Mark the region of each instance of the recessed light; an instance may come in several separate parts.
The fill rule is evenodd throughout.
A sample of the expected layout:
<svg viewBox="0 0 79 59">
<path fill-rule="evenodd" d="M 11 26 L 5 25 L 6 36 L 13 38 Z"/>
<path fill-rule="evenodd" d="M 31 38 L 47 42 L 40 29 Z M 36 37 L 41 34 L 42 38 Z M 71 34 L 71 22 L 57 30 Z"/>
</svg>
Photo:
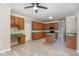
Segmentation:
<svg viewBox="0 0 79 59">
<path fill-rule="evenodd" d="M 49 17 L 49 19 L 52 19 L 54 17 Z"/>
</svg>

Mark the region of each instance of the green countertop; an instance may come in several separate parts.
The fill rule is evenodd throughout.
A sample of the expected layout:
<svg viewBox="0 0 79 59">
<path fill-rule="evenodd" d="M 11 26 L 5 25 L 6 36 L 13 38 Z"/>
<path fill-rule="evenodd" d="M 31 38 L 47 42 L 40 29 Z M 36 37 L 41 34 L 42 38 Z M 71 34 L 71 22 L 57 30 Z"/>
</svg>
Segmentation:
<svg viewBox="0 0 79 59">
<path fill-rule="evenodd" d="M 67 33 L 67 36 L 76 36 L 78 34 L 73 32 L 71 33 Z"/>
<path fill-rule="evenodd" d="M 10 34 L 12 35 L 10 36 L 14 37 L 18 37 L 24 34 L 22 33 L 18 33 L 20 32 L 16 33 L 15 32 Z"/>
</svg>

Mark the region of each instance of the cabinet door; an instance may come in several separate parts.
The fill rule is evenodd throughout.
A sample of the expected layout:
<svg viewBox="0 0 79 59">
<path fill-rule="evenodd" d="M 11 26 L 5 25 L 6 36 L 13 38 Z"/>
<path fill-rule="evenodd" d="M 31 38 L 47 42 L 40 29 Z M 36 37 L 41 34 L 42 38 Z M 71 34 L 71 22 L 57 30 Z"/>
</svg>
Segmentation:
<svg viewBox="0 0 79 59">
<path fill-rule="evenodd" d="M 49 29 L 49 24 L 44 24 L 44 29 L 47 30 Z"/>
<path fill-rule="evenodd" d="M 19 25 L 19 17 L 15 17 L 15 26 L 18 27 Z"/>
<path fill-rule="evenodd" d="M 23 18 L 19 18 L 19 29 L 22 30 L 24 29 L 24 19 Z"/>
<path fill-rule="evenodd" d="M 76 37 L 74 36 L 67 36 L 66 45 L 67 48 L 76 49 L 76 45 L 77 41 L 76 43 Z"/>
<path fill-rule="evenodd" d="M 38 24 L 36 22 L 32 21 L 32 30 L 36 30 L 38 26 Z"/>
<path fill-rule="evenodd" d="M 40 30 L 43 30 L 43 26 L 44 26 L 41 22 L 40 24 Z"/>
<path fill-rule="evenodd" d="M 46 43 L 52 43 L 53 41 L 53 37 L 50 35 L 46 35 Z"/>
<path fill-rule="evenodd" d="M 54 26 L 55 30 L 58 30 L 58 23 L 54 23 Z"/>
<path fill-rule="evenodd" d="M 49 27 L 54 27 L 55 24 L 53 23 L 49 23 Z"/>
<path fill-rule="evenodd" d="M 38 22 L 32 21 L 32 30 L 43 30 L 44 29 L 44 25 L 43 24 Z"/>
<path fill-rule="evenodd" d="M 18 40 L 19 45 L 20 44 L 24 44 L 25 42 L 25 35 L 21 35 Z"/>
<path fill-rule="evenodd" d="M 13 16 L 11 16 L 11 27 L 14 27 L 15 25 L 15 17 Z"/>
<path fill-rule="evenodd" d="M 49 27 L 54 27 L 55 30 L 58 30 L 58 23 L 51 23 L 50 22 Z"/>
<path fill-rule="evenodd" d="M 43 28 L 43 24 L 38 22 L 37 21 L 37 25 L 36 26 L 37 30 L 42 30 Z"/>
<path fill-rule="evenodd" d="M 32 39 L 35 40 L 39 39 L 44 37 L 44 33 L 42 32 L 38 32 L 40 33 L 32 34 Z"/>
<path fill-rule="evenodd" d="M 37 30 L 41 29 L 40 28 L 40 25 L 37 21 Z"/>
</svg>

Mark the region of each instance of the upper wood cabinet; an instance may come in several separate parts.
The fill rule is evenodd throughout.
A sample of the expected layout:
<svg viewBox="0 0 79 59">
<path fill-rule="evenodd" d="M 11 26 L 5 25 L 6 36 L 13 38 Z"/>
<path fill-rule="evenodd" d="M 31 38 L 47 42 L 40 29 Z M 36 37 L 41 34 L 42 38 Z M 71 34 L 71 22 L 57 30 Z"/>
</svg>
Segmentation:
<svg viewBox="0 0 79 59">
<path fill-rule="evenodd" d="M 15 25 L 15 17 L 13 16 L 11 16 L 11 27 L 14 27 Z"/>
<path fill-rule="evenodd" d="M 51 23 L 45 24 L 33 21 L 32 22 L 32 29 L 35 30 L 48 30 L 50 26 L 51 27 L 54 27 L 55 30 L 58 30 L 58 23 Z"/>
<path fill-rule="evenodd" d="M 58 30 L 58 23 L 47 23 L 49 24 L 45 24 L 44 28 L 45 26 L 45 29 L 49 29 L 49 27 L 54 27 L 55 30 Z"/>
<path fill-rule="evenodd" d="M 44 29 L 47 30 L 50 28 L 48 27 L 54 27 L 55 30 L 58 30 L 58 23 L 46 23 L 48 24 L 44 24 Z"/>
<path fill-rule="evenodd" d="M 48 30 L 49 28 L 49 24 L 44 24 L 44 30 Z"/>
<path fill-rule="evenodd" d="M 18 28 L 19 24 L 19 17 L 15 17 L 15 26 L 17 26 Z"/>
<path fill-rule="evenodd" d="M 37 23 L 33 21 L 32 22 L 32 29 L 34 30 L 39 28 L 36 27 L 38 27 Z"/>
<path fill-rule="evenodd" d="M 43 30 L 44 28 L 44 24 L 38 22 L 32 21 L 32 30 Z"/>
<path fill-rule="evenodd" d="M 53 23 L 54 29 L 57 30 L 58 30 L 58 23 Z"/>
<path fill-rule="evenodd" d="M 19 20 L 19 27 L 17 27 L 21 30 L 24 29 L 24 20 L 25 19 L 21 18 Z"/>
<path fill-rule="evenodd" d="M 23 28 L 24 30 L 24 19 L 20 17 L 15 16 L 11 16 L 11 27 L 17 27 L 17 28 L 22 30 Z"/>
</svg>

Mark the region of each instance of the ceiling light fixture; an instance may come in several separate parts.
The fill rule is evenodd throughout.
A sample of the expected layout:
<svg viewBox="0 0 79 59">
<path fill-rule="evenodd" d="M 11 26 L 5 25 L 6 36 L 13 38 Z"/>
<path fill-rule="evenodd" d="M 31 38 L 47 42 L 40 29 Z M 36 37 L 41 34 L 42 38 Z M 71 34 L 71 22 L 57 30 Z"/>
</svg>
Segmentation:
<svg viewBox="0 0 79 59">
<path fill-rule="evenodd" d="M 54 17 L 49 17 L 49 19 L 52 19 Z"/>
<path fill-rule="evenodd" d="M 36 5 L 37 4 L 35 4 L 33 9 L 36 10 L 38 9 Z"/>
</svg>

